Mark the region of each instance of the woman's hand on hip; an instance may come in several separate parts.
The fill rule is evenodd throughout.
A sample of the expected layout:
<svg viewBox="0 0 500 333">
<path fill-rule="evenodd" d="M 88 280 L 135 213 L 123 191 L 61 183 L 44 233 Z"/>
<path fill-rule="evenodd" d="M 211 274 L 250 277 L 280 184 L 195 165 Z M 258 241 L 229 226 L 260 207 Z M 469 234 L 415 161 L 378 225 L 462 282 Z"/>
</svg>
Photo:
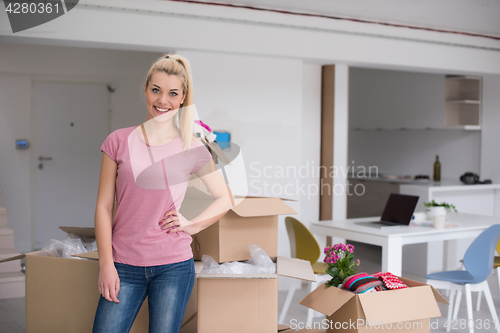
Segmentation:
<svg viewBox="0 0 500 333">
<path fill-rule="evenodd" d="M 119 303 L 118 297 L 118 293 L 120 288 L 120 280 L 116 269 L 114 265 L 109 265 L 102 267 L 100 267 L 99 280 L 98 284 L 100 293 L 103 297 L 109 301 Z"/>
<path fill-rule="evenodd" d="M 191 223 L 191 224 L 174 228 L 168 231 L 167 232 L 167 233 L 172 234 L 178 232 L 183 231 L 191 235 L 198 233 L 200 231 L 201 231 L 199 224 L 195 223 Z"/>
<path fill-rule="evenodd" d="M 182 227 L 191 224 L 191 222 L 185 218 L 182 214 L 175 210 L 171 210 L 167 212 L 166 212 L 159 224 L 161 229 L 165 230 L 168 232 L 175 228 Z"/>
<path fill-rule="evenodd" d="M 159 223 L 161 229 L 169 233 L 180 231 L 184 231 L 188 232 L 183 228 L 189 227 L 192 223 L 188 220 L 179 212 L 175 210 L 170 211 L 166 212 L 164 217 Z"/>
</svg>

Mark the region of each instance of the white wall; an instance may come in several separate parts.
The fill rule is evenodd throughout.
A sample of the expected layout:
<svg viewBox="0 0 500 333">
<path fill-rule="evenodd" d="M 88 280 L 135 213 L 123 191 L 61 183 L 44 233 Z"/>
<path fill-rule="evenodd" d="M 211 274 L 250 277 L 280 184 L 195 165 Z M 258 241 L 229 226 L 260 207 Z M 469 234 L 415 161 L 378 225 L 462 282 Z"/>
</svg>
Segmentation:
<svg viewBox="0 0 500 333">
<path fill-rule="evenodd" d="M 482 146 L 481 155 L 481 162 L 480 177 L 486 179 L 491 179 L 495 183 L 500 182 L 500 150 L 499 146 L 500 142 L 500 75 L 485 75 L 483 78 L 483 94 L 482 117 L 482 121 L 481 142 Z"/>
<path fill-rule="evenodd" d="M 438 128 L 444 126 L 445 94 L 444 74 L 420 73 L 373 69 L 351 68 L 350 72 L 349 121 L 350 132 L 349 137 L 349 165 L 354 166 L 376 166 L 379 172 L 402 175 L 428 174 L 432 178 L 435 156 L 439 155 L 442 167 L 441 174 L 443 178 L 458 179 L 460 175 L 467 171 L 479 173 L 480 166 L 481 132 L 458 130 L 424 130 L 428 127 Z M 394 130 L 403 127 L 413 130 Z M 384 130 L 373 130 L 381 127 Z M 365 130 L 355 130 L 360 128 Z"/>
<path fill-rule="evenodd" d="M 441 74 L 375 69 L 351 67 L 349 77 L 349 128 L 376 128 L 393 129 L 402 127 L 411 128 L 444 127 L 445 91 L 445 76 Z"/>
<path fill-rule="evenodd" d="M 0 73 L 0 187 L 2 191 L 2 206 L 8 209 L 8 226 L 15 231 L 15 246 L 18 251 L 25 252 L 31 250 L 31 202 L 30 171 L 31 165 L 30 150 L 15 150 L 15 139 L 30 139 L 31 77 L 27 74 L 20 74 Z"/>
<path fill-rule="evenodd" d="M 141 123 L 146 120 L 146 112 L 142 103 L 140 104 L 142 80 L 145 73 L 143 68 L 149 68 L 150 64 L 159 54 L 154 53 L 108 50 L 11 44 L 0 44 L 0 183 L 3 205 L 8 211 L 8 224 L 15 232 L 15 249 L 21 252 L 28 252 L 34 249 L 32 233 L 33 227 L 32 221 L 31 186 L 34 180 L 31 171 L 31 163 L 37 163 L 30 158 L 31 150 L 15 150 L 15 139 L 29 139 L 32 148 L 36 145 L 31 130 L 31 97 L 33 80 L 53 80 L 95 82 L 108 82 L 117 90 L 111 97 L 113 112 L 111 131 L 120 127 L 126 127 Z M 87 221 L 86 226 L 92 226 L 95 221 Z M 94 147 L 96 154 L 101 154 L 98 147 Z M 65 225 L 64 220 L 59 225 Z"/>
<path fill-rule="evenodd" d="M 318 179 L 294 177 L 301 165 L 312 164 L 319 165 L 319 133 L 317 129 L 320 125 L 320 99 L 321 69 L 319 65 L 305 65 L 299 60 L 177 50 L 181 54 L 188 58 L 192 66 L 196 108 L 201 119 L 213 129 L 231 132 L 231 141 L 240 146 L 246 167 L 249 195 L 282 197 L 297 201 L 286 201 L 298 214 L 294 216 L 307 222 L 317 219 L 319 207 L 319 198 L 317 194 L 309 197 L 301 189 L 302 184 L 316 183 Z M 290 256 L 289 244 L 284 222 L 285 216 L 279 216 L 278 255 Z"/>
</svg>

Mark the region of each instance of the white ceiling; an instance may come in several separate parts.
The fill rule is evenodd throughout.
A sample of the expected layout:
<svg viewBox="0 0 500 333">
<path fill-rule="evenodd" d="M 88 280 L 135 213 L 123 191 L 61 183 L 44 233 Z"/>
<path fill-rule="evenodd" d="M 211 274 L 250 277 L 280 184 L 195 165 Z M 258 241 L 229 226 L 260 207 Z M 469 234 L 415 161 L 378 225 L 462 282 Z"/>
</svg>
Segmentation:
<svg viewBox="0 0 500 333">
<path fill-rule="evenodd" d="M 210 2 L 242 6 L 246 6 L 328 16 L 396 24 L 409 26 L 453 31 L 492 36 L 500 38 L 500 0 L 190 0 L 201 2 Z"/>
</svg>

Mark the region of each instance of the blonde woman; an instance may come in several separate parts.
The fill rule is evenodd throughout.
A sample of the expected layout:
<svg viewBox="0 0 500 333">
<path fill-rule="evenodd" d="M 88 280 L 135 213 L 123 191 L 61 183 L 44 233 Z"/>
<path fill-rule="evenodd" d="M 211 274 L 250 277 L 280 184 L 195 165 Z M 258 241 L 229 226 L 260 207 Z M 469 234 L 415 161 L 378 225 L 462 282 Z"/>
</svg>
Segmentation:
<svg viewBox="0 0 500 333">
<path fill-rule="evenodd" d="M 144 86 L 147 111 L 147 121 L 141 125 L 116 130 L 109 135 L 101 146 L 102 160 L 95 216 L 95 231 L 99 254 L 100 269 L 98 287 L 101 294 L 94 319 L 93 332 L 129 332 L 132 325 L 146 297 L 148 297 L 149 319 L 149 332 L 178 332 L 194 282 L 194 266 L 191 248 L 192 235 L 210 226 L 228 211 L 232 205 L 232 195 L 221 174 L 216 170 L 210 154 L 193 132 L 193 83 L 188 60 L 180 55 L 173 54 L 162 57 L 153 64 L 147 74 Z M 205 184 L 214 198 L 213 203 L 194 219 L 188 220 L 178 212 L 185 194 L 188 180 L 193 173 L 197 174 Z M 112 212 L 116 194 L 117 210 L 113 221 Z"/>
</svg>

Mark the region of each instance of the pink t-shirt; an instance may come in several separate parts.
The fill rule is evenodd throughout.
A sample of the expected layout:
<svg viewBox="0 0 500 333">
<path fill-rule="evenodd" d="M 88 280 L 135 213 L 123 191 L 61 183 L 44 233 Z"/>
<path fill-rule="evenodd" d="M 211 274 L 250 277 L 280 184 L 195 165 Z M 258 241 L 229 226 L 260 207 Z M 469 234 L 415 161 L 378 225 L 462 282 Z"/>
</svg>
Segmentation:
<svg viewBox="0 0 500 333">
<path fill-rule="evenodd" d="M 167 229 L 161 229 L 159 222 L 167 211 L 174 210 L 179 211 L 187 188 L 187 184 L 191 174 L 196 172 L 211 159 L 211 155 L 204 145 L 197 139 L 193 140 L 190 150 L 184 151 L 180 134 L 170 142 L 162 146 L 148 146 L 141 140 L 135 126 L 116 130 L 109 135 L 101 146 L 101 150 L 117 163 L 116 190 L 117 209 L 112 228 L 112 238 L 113 258 L 114 262 L 138 266 L 151 266 L 168 264 L 188 260 L 193 256 L 191 248 L 192 237 L 187 232 L 166 233 Z"/>
</svg>

